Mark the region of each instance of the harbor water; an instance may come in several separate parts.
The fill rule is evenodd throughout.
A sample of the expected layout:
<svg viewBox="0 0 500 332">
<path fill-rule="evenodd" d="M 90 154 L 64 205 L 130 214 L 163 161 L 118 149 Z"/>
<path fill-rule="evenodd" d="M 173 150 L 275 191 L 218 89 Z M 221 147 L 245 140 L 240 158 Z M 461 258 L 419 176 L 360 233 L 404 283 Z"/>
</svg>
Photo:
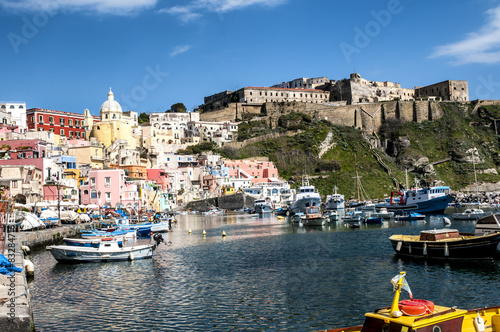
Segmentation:
<svg viewBox="0 0 500 332">
<path fill-rule="evenodd" d="M 426 222 L 386 222 L 382 225 L 368 225 L 355 230 L 340 224 L 309 228 L 294 226 L 273 216 L 263 218 L 246 214 L 231 214 L 219 216 L 179 215 L 171 233 L 163 234 L 169 245 L 161 244 L 152 259 L 104 263 L 62 264 L 56 262 L 48 251 L 37 251 L 31 256 L 35 267 L 35 278 L 30 286 L 36 331 L 309 331 L 362 324 L 365 313 L 391 304 L 393 292 L 390 280 L 401 271 L 407 271 L 407 279 L 415 298 L 431 300 L 437 304 L 468 309 L 500 304 L 498 296 L 500 261 L 430 261 L 396 257 L 388 238 L 394 234 L 417 234 L 424 229 L 443 228 L 443 216 L 426 216 Z M 453 221 L 451 227 L 464 232 L 473 232 L 473 221 Z"/>
</svg>

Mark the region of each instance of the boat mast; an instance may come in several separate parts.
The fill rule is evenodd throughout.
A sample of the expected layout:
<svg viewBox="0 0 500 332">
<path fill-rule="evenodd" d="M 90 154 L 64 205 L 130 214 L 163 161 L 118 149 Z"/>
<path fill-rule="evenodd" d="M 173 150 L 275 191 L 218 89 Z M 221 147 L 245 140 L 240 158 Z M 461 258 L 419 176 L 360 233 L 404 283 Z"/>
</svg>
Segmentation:
<svg viewBox="0 0 500 332">
<path fill-rule="evenodd" d="M 475 167 L 474 154 L 474 150 L 471 151 L 473 165 L 475 181 L 476 187 L 476 191 L 478 203 L 479 205 L 479 191 L 478 187 L 477 176 Z"/>
<path fill-rule="evenodd" d="M 359 178 L 357 166 L 357 159 L 355 154 L 355 164 L 356 180 L 357 193 L 358 199 L 358 203 L 360 200 L 360 193 L 359 182 Z"/>
</svg>

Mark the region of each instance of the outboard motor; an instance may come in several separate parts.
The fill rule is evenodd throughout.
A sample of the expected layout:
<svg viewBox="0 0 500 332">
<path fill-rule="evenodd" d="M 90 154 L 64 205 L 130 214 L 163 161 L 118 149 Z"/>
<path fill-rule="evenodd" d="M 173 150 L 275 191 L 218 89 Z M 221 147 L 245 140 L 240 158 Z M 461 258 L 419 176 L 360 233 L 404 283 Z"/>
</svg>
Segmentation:
<svg viewBox="0 0 500 332">
<path fill-rule="evenodd" d="M 159 233 L 155 233 L 153 236 L 153 240 L 155 241 L 157 246 L 161 243 L 165 243 L 165 242 L 161 234 Z"/>
</svg>

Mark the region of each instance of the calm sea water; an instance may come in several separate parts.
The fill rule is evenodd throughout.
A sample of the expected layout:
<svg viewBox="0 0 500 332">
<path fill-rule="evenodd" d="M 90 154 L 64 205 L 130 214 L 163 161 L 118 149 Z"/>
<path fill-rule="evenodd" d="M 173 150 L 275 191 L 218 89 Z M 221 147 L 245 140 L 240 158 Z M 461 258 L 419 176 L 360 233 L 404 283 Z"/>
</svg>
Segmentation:
<svg viewBox="0 0 500 332">
<path fill-rule="evenodd" d="M 498 293 L 500 286 L 500 261 L 473 262 L 430 262 L 423 260 L 402 259 L 395 256 L 388 237 L 393 234 L 417 234 L 421 229 L 443 228 L 442 216 L 427 216 L 427 222 L 401 223 L 388 222 L 382 226 L 368 226 L 353 230 L 340 225 L 325 226 L 321 228 L 295 227 L 274 217 L 262 218 L 241 214 L 242 215 L 209 216 L 193 215 L 179 216 L 173 232 L 163 235 L 170 245 L 161 245 L 152 259 L 129 262 L 70 264 L 58 264 L 46 250 L 33 253 L 32 260 L 35 265 L 35 280 L 30 284 L 36 331 L 306 331 L 362 324 L 364 313 L 391 304 L 393 294 L 390 279 L 401 271 L 407 271 L 407 278 L 415 298 L 427 299 L 441 305 L 473 308 L 500 304 Z M 474 222 L 453 222 L 452 227 L 467 232 L 473 231 Z M 226 238 L 221 237 L 222 231 L 228 233 Z M 207 236 L 201 235 L 205 228 Z"/>
</svg>

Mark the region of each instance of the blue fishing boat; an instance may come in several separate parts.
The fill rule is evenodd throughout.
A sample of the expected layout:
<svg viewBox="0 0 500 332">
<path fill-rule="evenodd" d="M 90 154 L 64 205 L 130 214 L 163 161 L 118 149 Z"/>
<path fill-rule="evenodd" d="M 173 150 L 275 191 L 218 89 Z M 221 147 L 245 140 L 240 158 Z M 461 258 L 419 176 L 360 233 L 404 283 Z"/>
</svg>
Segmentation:
<svg viewBox="0 0 500 332">
<path fill-rule="evenodd" d="M 392 192 L 389 202 L 375 205 L 378 208 L 385 208 L 390 212 L 402 211 L 407 212 L 430 213 L 443 213 L 446 208 L 453 198 L 450 191 L 450 187 L 446 186 L 434 186 L 436 187 L 420 188 L 413 188 L 409 190 L 395 191 Z"/>
<path fill-rule="evenodd" d="M 411 221 L 424 220 L 426 216 L 415 212 L 411 212 L 413 213 L 408 213 L 400 215 L 397 215 L 395 218 L 396 221 Z"/>
<path fill-rule="evenodd" d="M 383 222 L 383 218 L 381 217 L 371 216 L 367 218 L 366 217 L 365 222 L 367 224 L 381 224 Z"/>
</svg>

